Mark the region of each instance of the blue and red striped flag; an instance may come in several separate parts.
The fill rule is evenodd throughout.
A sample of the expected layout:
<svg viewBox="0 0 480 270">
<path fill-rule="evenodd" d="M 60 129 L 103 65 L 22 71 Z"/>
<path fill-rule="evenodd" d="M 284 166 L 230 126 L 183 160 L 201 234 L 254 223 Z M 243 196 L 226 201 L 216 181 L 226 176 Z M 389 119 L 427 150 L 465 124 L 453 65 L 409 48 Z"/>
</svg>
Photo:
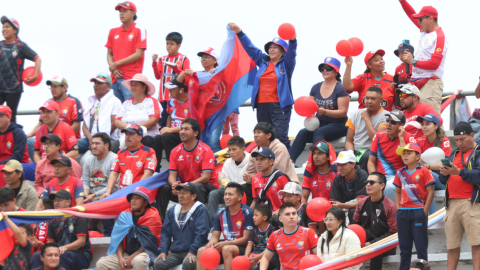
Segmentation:
<svg viewBox="0 0 480 270">
<path fill-rule="evenodd" d="M 3 262 L 9 255 L 12 251 L 15 243 L 14 240 L 14 236 L 12 231 L 6 222 L 0 214 L 0 237 L 2 245 L 2 248 L 0 248 L 0 262 Z"/>
</svg>

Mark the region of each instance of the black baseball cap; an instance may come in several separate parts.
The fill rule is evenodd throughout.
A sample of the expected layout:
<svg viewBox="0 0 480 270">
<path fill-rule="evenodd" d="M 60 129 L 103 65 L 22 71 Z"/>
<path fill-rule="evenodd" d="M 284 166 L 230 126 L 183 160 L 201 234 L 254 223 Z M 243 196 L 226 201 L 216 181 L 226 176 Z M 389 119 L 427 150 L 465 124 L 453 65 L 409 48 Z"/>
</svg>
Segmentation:
<svg viewBox="0 0 480 270">
<path fill-rule="evenodd" d="M 72 200 L 72 196 L 71 193 L 66 190 L 60 190 L 55 193 L 53 193 L 49 194 L 49 199 L 53 201 L 56 198 L 54 197 L 64 198 L 68 200 Z"/>
<path fill-rule="evenodd" d="M 132 124 L 130 125 L 126 128 L 121 130 L 122 133 L 126 133 L 124 132 L 128 131 L 132 133 L 136 133 L 142 136 L 142 137 L 144 136 L 143 131 L 143 129 L 139 126 L 135 124 Z"/>
<path fill-rule="evenodd" d="M 53 165 L 58 162 L 59 162 L 64 165 L 68 167 L 72 167 L 72 164 L 70 158 L 66 156 L 62 155 L 59 156 L 59 157 L 55 159 L 50 162 L 51 164 L 52 165 Z"/>
<path fill-rule="evenodd" d="M 398 52 L 402 52 L 407 51 L 411 52 L 412 56 L 414 53 L 414 47 L 411 45 L 406 45 L 402 43 L 398 47 L 394 52 L 394 53 L 398 58 Z"/>
<path fill-rule="evenodd" d="M 50 134 L 46 136 L 42 136 L 40 141 L 43 143 L 45 143 L 47 139 L 52 141 L 55 142 L 56 145 L 60 145 L 62 144 L 62 140 L 61 139 L 58 135 L 54 134 Z"/>
<path fill-rule="evenodd" d="M 174 89 L 178 87 L 180 88 L 187 89 L 187 86 L 183 83 L 185 82 L 179 82 L 178 79 L 178 75 L 176 75 L 172 77 L 170 81 L 164 84 L 165 87 L 169 89 Z"/>
<path fill-rule="evenodd" d="M 454 135 L 468 135 L 472 133 L 473 131 L 473 130 L 470 124 L 462 121 L 457 124 L 454 129 Z"/>
<path fill-rule="evenodd" d="M 189 191 L 193 194 L 196 194 L 196 190 L 194 186 L 187 183 L 185 183 L 181 185 L 177 185 L 175 188 L 175 190 L 180 191 L 181 189 L 185 189 Z"/>
<path fill-rule="evenodd" d="M 267 147 L 260 147 L 258 151 L 251 154 L 252 157 L 256 157 L 256 156 L 260 155 L 267 158 L 271 159 L 275 159 L 275 155 L 273 151 Z"/>
<path fill-rule="evenodd" d="M 404 124 L 406 123 L 406 118 L 403 112 L 399 110 L 395 110 L 385 115 L 386 116 L 390 117 L 392 120 L 400 122 Z"/>
</svg>

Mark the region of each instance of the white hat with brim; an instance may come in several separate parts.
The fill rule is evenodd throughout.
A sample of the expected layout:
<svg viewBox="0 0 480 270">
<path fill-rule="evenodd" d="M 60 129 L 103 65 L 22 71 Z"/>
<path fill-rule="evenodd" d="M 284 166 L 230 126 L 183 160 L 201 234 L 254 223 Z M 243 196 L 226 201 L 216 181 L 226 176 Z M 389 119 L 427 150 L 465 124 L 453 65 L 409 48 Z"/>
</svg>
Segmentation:
<svg viewBox="0 0 480 270">
<path fill-rule="evenodd" d="M 134 81 L 141 82 L 147 85 L 148 90 L 147 91 L 147 95 L 151 96 L 155 94 L 155 87 L 152 83 L 148 81 L 148 79 L 145 75 L 138 73 L 139 74 L 135 74 L 132 79 L 128 80 L 124 80 L 122 83 L 130 92 L 131 90 L 131 82 Z"/>
</svg>

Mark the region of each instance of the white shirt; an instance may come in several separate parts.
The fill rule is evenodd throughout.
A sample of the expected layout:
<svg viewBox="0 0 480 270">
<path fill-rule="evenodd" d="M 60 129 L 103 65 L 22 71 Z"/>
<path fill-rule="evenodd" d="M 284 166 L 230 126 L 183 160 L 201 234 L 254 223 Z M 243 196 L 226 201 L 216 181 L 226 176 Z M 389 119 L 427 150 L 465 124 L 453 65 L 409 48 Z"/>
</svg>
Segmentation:
<svg viewBox="0 0 480 270">
<path fill-rule="evenodd" d="M 412 78 L 430 78 L 436 76 L 442 79 L 444 71 L 446 55 L 448 48 L 448 42 L 446 37 L 441 27 L 431 32 L 422 32 L 420 37 L 419 44 L 415 48 L 415 55 L 414 59 L 418 61 L 426 61 L 431 60 L 434 53 L 443 55 L 440 65 L 437 69 L 423 69 L 418 67 L 414 67 L 412 73 Z"/>
<path fill-rule="evenodd" d="M 120 119 L 122 122 L 130 124 L 136 124 L 147 121 L 150 117 L 154 116 L 160 119 L 161 109 L 158 100 L 152 97 L 147 95 L 141 103 L 133 104 L 134 97 L 125 101 L 121 107 L 116 119 Z M 147 131 L 148 136 L 154 137 L 160 133 L 156 124 L 152 128 Z"/>
<path fill-rule="evenodd" d="M 109 135 L 113 140 L 118 139 L 119 135 L 118 129 L 116 129 L 111 133 L 111 115 L 117 115 L 121 107 L 121 103 L 119 99 L 113 94 L 113 90 L 111 88 L 99 101 L 96 96 L 97 95 L 93 95 L 88 98 L 88 103 L 83 112 L 84 123 L 88 130 L 89 129 L 92 136 L 98 132 L 103 132 Z M 92 127 L 90 131 L 90 117 L 95 115 L 94 124 L 93 122 Z"/>
</svg>

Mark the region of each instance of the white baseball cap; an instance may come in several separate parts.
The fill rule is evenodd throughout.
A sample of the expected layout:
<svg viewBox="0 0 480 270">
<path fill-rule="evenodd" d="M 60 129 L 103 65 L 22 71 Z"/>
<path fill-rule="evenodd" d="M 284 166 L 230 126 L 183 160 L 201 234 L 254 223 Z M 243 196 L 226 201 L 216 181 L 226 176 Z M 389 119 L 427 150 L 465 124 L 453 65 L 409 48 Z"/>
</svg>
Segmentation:
<svg viewBox="0 0 480 270">
<path fill-rule="evenodd" d="M 218 61 L 219 59 L 219 57 L 215 49 L 214 49 L 210 47 L 207 48 L 207 49 L 198 53 L 197 55 L 201 57 L 204 53 L 205 54 L 209 55 L 213 57 Z"/>
<path fill-rule="evenodd" d="M 338 156 L 337 159 L 333 164 L 341 164 L 352 163 L 356 163 L 356 157 L 351 149 L 347 151 L 341 151 Z"/>
<path fill-rule="evenodd" d="M 298 195 L 302 195 L 302 187 L 298 184 L 294 182 L 288 182 L 284 187 L 284 189 L 280 191 L 279 190 L 279 195 L 283 195 L 285 193 Z"/>
</svg>

